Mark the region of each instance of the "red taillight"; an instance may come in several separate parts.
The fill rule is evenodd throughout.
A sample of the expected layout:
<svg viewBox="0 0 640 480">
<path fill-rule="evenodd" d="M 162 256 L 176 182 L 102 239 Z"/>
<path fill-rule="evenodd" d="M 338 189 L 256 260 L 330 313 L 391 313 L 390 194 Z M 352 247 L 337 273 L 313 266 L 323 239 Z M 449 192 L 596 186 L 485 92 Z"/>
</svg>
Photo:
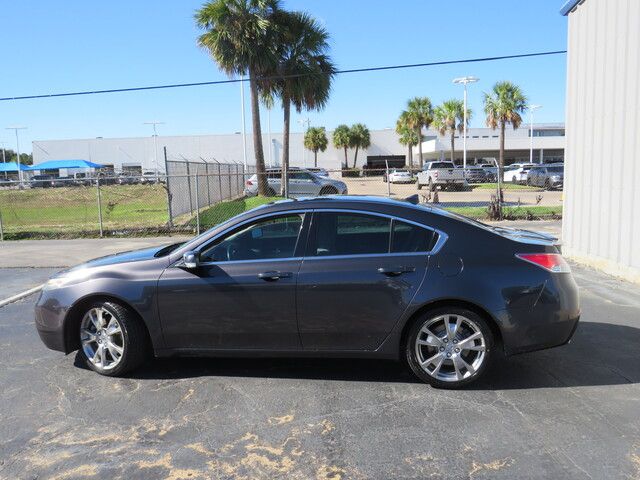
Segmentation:
<svg viewBox="0 0 640 480">
<path fill-rule="evenodd" d="M 571 270 L 569 265 L 560 254 L 536 253 L 529 254 L 516 254 L 516 257 L 520 259 L 538 266 L 548 271 L 555 273 L 570 273 Z"/>
<path fill-rule="evenodd" d="M 253 182 L 251 180 L 247 180 L 246 182 L 246 186 L 248 187 L 253 186 Z"/>
<path fill-rule="evenodd" d="M 438 178 L 438 172 L 436 172 L 438 171 L 434 172 L 434 177 L 437 178 Z"/>
</svg>

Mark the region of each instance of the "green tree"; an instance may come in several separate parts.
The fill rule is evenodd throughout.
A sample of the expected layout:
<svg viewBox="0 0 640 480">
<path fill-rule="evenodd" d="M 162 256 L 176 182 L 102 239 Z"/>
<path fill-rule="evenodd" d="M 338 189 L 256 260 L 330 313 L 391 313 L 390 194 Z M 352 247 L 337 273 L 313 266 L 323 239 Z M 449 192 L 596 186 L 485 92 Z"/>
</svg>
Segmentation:
<svg viewBox="0 0 640 480">
<path fill-rule="evenodd" d="M 267 195 L 268 185 L 265 170 L 259 107 L 259 78 L 273 71 L 276 60 L 273 47 L 276 28 L 274 17 L 279 10 L 280 0 L 211 0 L 204 4 L 195 14 L 196 25 L 205 32 L 198 37 L 198 45 L 207 50 L 222 70 L 229 76 L 248 75 L 250 87 L 253 141 L 258 179 L 258 191 L 260 195 Z"/>
<path fill-rule="evenodd" d="M 267 97 L 277 96 L 281 99 L 284 115 L 282 177 L 282 185 L 285 189 L 289 164 L 290 144 L 290 112 L 292 104 L 298 113 L 304 110 L 320 110 L 324 108 L 329 98 L 332 80 L 336 69 L 329 56 L 329 36 L 326 30 L 314 19 L 306 13 L 298 12 L 286 12 L 281 10 L 274 16 L 277 27 L 277 37 L 275 43 L 276 61 L 275 70 L 261 83 Z"/>
<path fill-rule="evenodd" d="M 455 150 L 455 136 L 456 132 L 462 133 L 464 129 L 464 101 L 456 99 L 451 99 L 444 102 L 435 108 L 432 126 L 436 128 L 441 135 L 449 134 L 451 147 L 450 156 L 451 161 L 454 162 Z M 467 107 L 467 126 L 472 114 L 471 110 Z"/>
<path fill-rule="evenodd" d="M 304 139 L 304 144 L 305 148 L 306 148 L 314 153 L 314 167 L 317 167 L 317 153 L 325 151 L 328 145 L 328 139 L 327 139 L 325 127 L 310 127 L 305 134 Z"/>
<path fill-rule="evenodd" d="M 413 147 L 418 145 L 422 140 L 414 129 L 410 127 L 407 117 L 407 112 L 403 111 L 397 121 L 395 130 L 399 136 L 398 140 L 400 144 L 408 147 L 408 165 L 413 169 Z"/>
<path fill-rule="evenodd" d="M 422 138 L 422 130 L 429 127 L 433 119 L 433 109 L 431 101 L 428 97 L 416 97 L 409 100 L 407 104 L 407 114 L 406 118 L 409 126 L 415 130 L 418 137 Z M 423 166 L 422 144 L 421 140 L 418 144 L 419 154 L 419 160 L 420 170 Z"/>
<path fill-rule="evenodd" d="M 348 149 L 352 147 L 353 143 L 352 137 L 351 130 L 347 125 L 343 124 L 337 126 L 333 132 L 332 138 L 334 147 L 338 149 L 343 149 L 345 161 L 344 162 L 344 168 L 348 168 L 348 157 L 347 155 Z"/>
<path fill-rule="evenodd" d="M 499 169 L 498 174 L 500 179 L 503 179 L 505 130 L 508 123 L 515 129 L 519 128 L 522 121 L 521 114 L 525 111 L 527 103 L 527 99 L 519 86 L 507 81 L 503 81 L 495 84 L 490 93 L 484 93 L 484 111 L 486 115 L 486 125 L 495 130 L 499 127 L 500 133 Z"/>
<path fill-rule="evenodd" d="M 365 150 L 369 147 L 371 143 L 370 138 L 370 131 L 364 124 L 360 123 L 356 123 L 350 128 L 351 136 L 351 147 L 355 149 L 353 167 L 355 170 L 357 163 L 357 158 L 359 149 Z"/>
<path fill-rule="evenodd" d="M 16 152 L 11 149 L 4 149 L 4 161 L 8 162 L 16 162 L 17 158 Z M 21 153 L 20 156 L 20 163 L 24 165 L 33 165 L 33 154 Z M 0 162 L 3 162 L 3 154 L 0 150 Z"/>
</svg>

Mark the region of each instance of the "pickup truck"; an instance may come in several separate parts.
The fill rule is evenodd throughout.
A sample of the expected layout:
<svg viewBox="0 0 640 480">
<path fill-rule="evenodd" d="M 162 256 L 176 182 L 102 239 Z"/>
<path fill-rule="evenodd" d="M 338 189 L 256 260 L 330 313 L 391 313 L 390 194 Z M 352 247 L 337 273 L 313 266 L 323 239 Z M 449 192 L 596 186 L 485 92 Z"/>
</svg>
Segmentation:
<svg viewBox="0 0 640 480">
<path fill-rule="evenodd" d="M 420 189 L 424 186 L 428 186 L 430 191 L 434 191 L 438 185 L 443 189 L 449 187 L 458 190 L 462 190 L 466 185 L 463 169 L 457 169 L 452 162 L 434 161 L 425 164 L 422 171 L 417 174 L 417 188 Z"/>
</svg>

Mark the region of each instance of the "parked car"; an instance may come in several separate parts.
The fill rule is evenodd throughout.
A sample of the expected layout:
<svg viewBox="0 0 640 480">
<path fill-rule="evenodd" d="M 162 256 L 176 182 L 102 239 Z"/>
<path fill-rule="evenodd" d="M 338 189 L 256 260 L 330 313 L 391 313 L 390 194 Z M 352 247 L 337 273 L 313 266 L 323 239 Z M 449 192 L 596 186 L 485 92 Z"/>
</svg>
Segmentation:
<svg viewBox="0 0 640 480">
<path fill-rule="evenodd" d="M 391 183 L 413 183 L 415 180 L 412 174 L 409 170 L 405 169 L 390 169 L 388 176 L 386 170 L 383 175 L 383 181 Z"/>
<path fill-rule="evenodd" d="M 95 174 L 96 181 L 99 181 L 100 185 L 112 185 L 117 184 L 118 178 L 114 171 L 110 170 L 101 170 Z"/>
<path fill-rule="evenodd" d="M 318 167 L 310 167 L 305 170 L 307 170 L 319 176 L 328 178 L 329 177 L 329 173 L 326 169 Z"/>
<path fill-rule="evenodd" d="M 35 325 L 46 347 L 68 353 L 79 349 L 79 360 L 100 375 L 121 376 L 141 365 L 150 356 L 197 355 L 359 357 L 405 360 L 418 378 L 439 387 L 459 387 L 480 378 L 498 351 L 510 355 L 562 345 L 570 341 L 579 321 L 580 310 L 577 286 L 554 238 L 529 231 L 489 226 L 437 208 L 384 198 L 347 196 L 274 202 L 238 215 L 185 243 L 124 253 L 96 259 L 56 275 L 43 286 L 35 307 Z"/>
<path fill-rule="evenodd" d="M 492 183 L 497 182 L 498 169 L 497 166 L 490 164 L 481 164 L 480 167 L 484 170 L 485 174 L 485 181 L 489 183 Z"/>
<path fill-rule="evenodd" d="M 53 187 L 73 187 L 78 186 L 73 176 L 63 176 L 61 177 L 53 177 L 52 184 Z"/>
<path fill-rule="evenodd" d="M 303 169 L 292 169 L 289 169 L 289 195 L 293 197 L 312 196 L 338 194 L 342 194 L 346 195 L 348 191 L 346 184 L 340 180 L 336 180 L 321 176 Z M 269 189 L 268 196 L 274 196 L 279 195 L 281 188 L 281 169 L 267 169 L 267 178 Z M 255 196 L 258 192 L 258 178 L 255 173 L 245 182 L 245 196 Z"/>
<path fill-rule="evenodd" d="M 467 185 L 462 169 L 456 169 L 454 162 L 442 161 L 433 161 L 425 164 L 422 171 L 418 173 L 416 182 L 418 190 L 424 186 L 428 186 L 429 190 L 434 191 L 438 185 L 443 189 L 449 187 L 458 190 L 464 189 Z"/>
<path fill-rule="evenodd" d="M 93 182 L 92 178 L 90 173 L 84 172 L 76 172 L 78 173 L 74 173 L 73 177 L 76 185 L 81 186 L 90 186 Z"/>
<path fill-rule="evenodd" d="M 165 177 L 157 172 L 153 171 L 143 171 L 142 175 L 139 178 L 139 184 L 149 184 L 162 183 L 165 181 Z"/>
<path fill-rule="evenodd" d="M 483 183 L 487 181 L 487 175 L 484 169 L 478 166 L 469 166 L 465 169 L 463 169 L 464 175 L 465 180 L 466 179 L 467 183 L 473 183 L 475 184 L 479 183 Z"/>
<path fill-rule="evenodd" d="M 549 164 L 547 165 L 540 165 L 531 169 L 528 174 L 526 184 L 532 186 L 539 186 L 549 190 L 563 187 L 563 180 L 564 164 Z"/>
<path fill-rule="evenodd" d="M 503 174 L 503 182 L 510 182 L 516 184 L 526 184 L 528 172 L 537 164 L 527 163 L 515 163 L 505 167 Z"/>
<path fill-rule="evenodd" d="M 138 183 L 139 181 L 139 177 L 133 175 L 133 174 L 126 172 L 122 172 L 117 175 L 117 178 L 116 183 L 120 185 L 133 185 Z"/>
<path fill-rule="evenodd" d="M 30 183 L 30 188 L 50 188 L 55 186 L 54 176 L 46 174 L 42 174 L 38 175 L 31 176 Z"/>
</svg>

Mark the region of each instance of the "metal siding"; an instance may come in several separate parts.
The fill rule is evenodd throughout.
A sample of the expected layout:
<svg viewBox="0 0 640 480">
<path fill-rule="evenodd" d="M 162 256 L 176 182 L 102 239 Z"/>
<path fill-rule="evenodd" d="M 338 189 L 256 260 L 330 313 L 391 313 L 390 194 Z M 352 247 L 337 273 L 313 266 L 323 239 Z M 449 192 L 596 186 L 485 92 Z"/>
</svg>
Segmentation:
<svg viewBox="0 0 640 480">
<path fill-rule="evenodd" d="M 625 274 L 637 279 L 640 273 L 640 188 L 636 188 L 640 173 L 636 160 L 640 130 L 638 86 L 640 82 L 640 3 L 636 0 L 589 0 L 569 14 L 567 73 L 565 199 L 563 234 L 566 251 L 571 255 L 591 260 L 614 272 L 617 268 Z"/>
</svg>

